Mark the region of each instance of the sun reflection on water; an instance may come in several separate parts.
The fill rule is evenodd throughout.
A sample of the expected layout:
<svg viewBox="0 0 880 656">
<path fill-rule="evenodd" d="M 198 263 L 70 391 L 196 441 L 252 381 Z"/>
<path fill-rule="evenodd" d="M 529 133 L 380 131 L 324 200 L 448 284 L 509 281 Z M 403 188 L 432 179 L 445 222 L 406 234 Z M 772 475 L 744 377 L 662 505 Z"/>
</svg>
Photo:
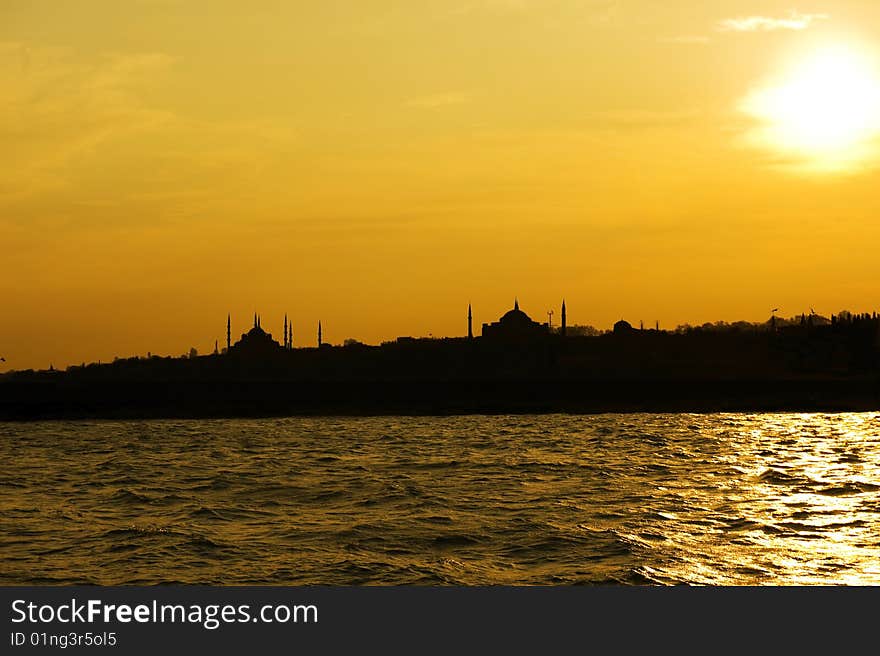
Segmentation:
<svg viewBox="0 0 880 656">
<path fill-rule="evenodd" d="M 719 482 L 716 503 L 705 515 L 709 528 L 704 533 L 681 531 L 677 548 L 679 555 L 669 559 L 667 577 L 706 584 L 880 585 L 880 552 L 876 539 L 877 494 L 880 486 L 877 452 L 879 444 L 877 415 L 796 415 L 753 416 L 744 422 L 755 424 L 727 437 L 739 443 L 723 445 L 733 448 L 719 458 L 736 473 L 728 482 Z M 724 567 L 706 567 L 704 562 L 725 562 Z M 871 453 L 873 457 L 863 458 L 863 452 Z M 685 551 L 695 555 L 681 557 Z"/>
</svg>

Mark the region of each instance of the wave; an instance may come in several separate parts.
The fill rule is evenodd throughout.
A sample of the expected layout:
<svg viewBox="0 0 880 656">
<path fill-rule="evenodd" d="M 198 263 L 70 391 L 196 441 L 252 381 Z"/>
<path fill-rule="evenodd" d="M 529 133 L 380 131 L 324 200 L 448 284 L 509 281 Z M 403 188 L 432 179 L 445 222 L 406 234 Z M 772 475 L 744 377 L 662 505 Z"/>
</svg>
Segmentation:
<svg viewBox="0 0 880 656">
<path fill-rule="evenodd" d="M 783 470 L 774 468 L 768 468 L 756 477 L 759 481 L 770 484 L 775 485 L 804 486 L 813 486 L 820 485 L 821 483 L 805 475 L 801 475 L 791 474 Z"/>
<path fill-rule="evenodd" d="M 826 487 L 818 491 L 819 493 L 828 496 L 845 496 L 862 494 L 870 492 L 875 492 L 880 490 L 880 485 L 863 482 L 850 482 L 839 485 Z"/>
<path fill-rule="evenodd" d="M 87 423 L 66 429 L 62 440 L 52 425 L 0 426 L 0 458 L 16 463 L 16 475 L 3 477 L 0 489 L 0 555 L 5 565 L 3 581 L 59 580 L 107 583 L 146 582 L 348 584 L 614 584 L 635 585 L 784 583 L 814 581 L 880 584 L 880 545 L 869 536 L 880 535 L 878 415 L 631 415 L 434 418 L 294 418 L 282 420 Z M 834 570 L 817 553 L 817 540 L 835 539 Z M 774 566 L 765 562 L 771 548 Z"/>
</svg>

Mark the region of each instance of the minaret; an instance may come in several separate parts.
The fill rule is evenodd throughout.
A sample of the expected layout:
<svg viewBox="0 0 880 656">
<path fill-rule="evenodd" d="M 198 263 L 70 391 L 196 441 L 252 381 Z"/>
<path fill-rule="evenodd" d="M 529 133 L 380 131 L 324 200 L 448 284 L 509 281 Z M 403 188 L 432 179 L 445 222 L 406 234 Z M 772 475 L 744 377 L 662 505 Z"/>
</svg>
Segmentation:
<svg viewBox="0 0 880 656">
<path fill-rule="evenodd" d="M 218 340 L 215 340 L 215 344 L 214 353 L 216 356 L 219 352 L 218 345 Z"/>
<path fill-rule="evenodd" d="M 286 349 L 288 346 L 287 338 L 288 332 L 288 327 L 287 314 L 285 314 L 284 317 L 284 348 Z"/>
<path fill-rule="evenodd" d="M 228 314 L 227 321 L 227 353 L 231 346 L 231 316 L 232 315 Z"/>
<path fill-rule="evenodd" d="M 256 311 L 254 314 L 254 320 L 253 327 L 256 328 L 258 324 Z"/>
<path fill-rule="evenodd" d="M 291 349 L 293 348 L 293 336 L 292 325 L 292 321 L 291 321 L 288 328 L 289 332 L 288 343 L 288 348 Z"/>
<path fill-rule="evenodd" d="M 472 319 L 472 314 L 471 303 L 468 306 L 468 338 L 473 340 Z"/>
<path fill-rule="evenodd" d="M 567 323 L 566 316 L 566 306 L 564 298 L 562 302 L 561 313 L 561 328 L 560 332 L 563 337 L 566 336 Z"/>
<path fill-rule="evenodd" d="M 515 299 L 514 310 L 519 310 L 518 300 L 515 296 Z"/>
<path fill-rule="evenodd" d="M 318 347 L 321 347 L 322 343 L 322 329 L 321 322 L 319 319 L 318 326 Z"/>
</svg>

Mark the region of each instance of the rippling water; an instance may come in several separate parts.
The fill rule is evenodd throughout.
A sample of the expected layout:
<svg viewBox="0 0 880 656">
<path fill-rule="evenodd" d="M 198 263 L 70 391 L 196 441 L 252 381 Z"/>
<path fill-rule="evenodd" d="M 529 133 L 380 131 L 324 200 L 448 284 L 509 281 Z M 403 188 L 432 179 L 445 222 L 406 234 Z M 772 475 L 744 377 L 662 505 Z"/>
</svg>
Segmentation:
<svg viewBox="0 0 880 656">
<path fill-rule="evenodd" d="M 11 584 L 377 584 L 880 584 L 880 413 L 841 414 L 589 415 L 327 418 L 0 424 L 0 583 Z"/>
</svg>

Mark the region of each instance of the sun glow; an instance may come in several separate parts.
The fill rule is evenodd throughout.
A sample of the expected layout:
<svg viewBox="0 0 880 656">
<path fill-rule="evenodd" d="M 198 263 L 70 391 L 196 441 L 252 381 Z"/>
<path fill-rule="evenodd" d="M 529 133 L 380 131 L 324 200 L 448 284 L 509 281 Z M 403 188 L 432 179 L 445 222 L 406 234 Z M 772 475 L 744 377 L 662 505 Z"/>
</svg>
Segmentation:
<svg viewBox="0 0 880 656">
<path fill-rule="evenodd" d="M 741 109 L 763 124 L 751 136 L 761 143 L 787 154 L 797 155 L 813 168 L 822 169 L 848 168 L 862 163 L 873 154 L 872 144 L 880 134 L 880 75 L 874 60 L 847 49 L 829 48 L 817 52 L 802 61 L 778 81 L 768 86 L 754 90 L 743 101 Z"/>
</svg>

